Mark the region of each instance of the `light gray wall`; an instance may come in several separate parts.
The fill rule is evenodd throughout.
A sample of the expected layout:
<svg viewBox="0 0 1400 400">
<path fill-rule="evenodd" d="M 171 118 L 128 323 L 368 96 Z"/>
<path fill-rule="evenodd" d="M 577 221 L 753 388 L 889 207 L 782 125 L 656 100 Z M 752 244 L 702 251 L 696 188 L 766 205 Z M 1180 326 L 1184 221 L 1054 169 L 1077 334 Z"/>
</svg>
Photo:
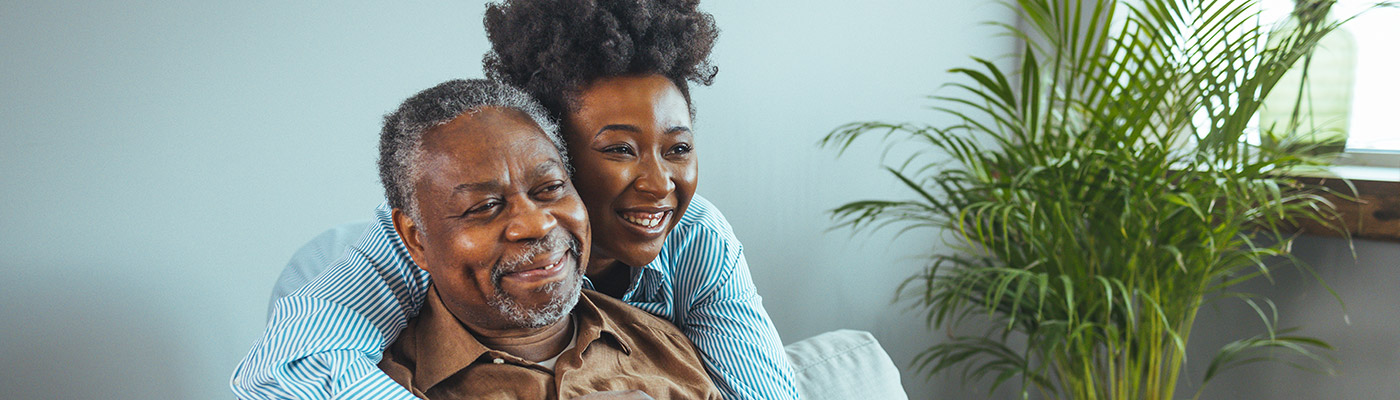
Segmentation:
<svg viewBox="0 0 1400 400">
<path fill-rule="evenodd" d="M 227 378 L 262 328 L 271 283 L 294 250 L 317 233 L 340 222 L 369 218 L 382 197 L 374 167 L 376 135 L 382 114 L 414 92 L 450 78 L 480 75 L 480 55 L 487 49 L 480 25 L 482 6 L 457 1 L 361 2 L 349 7 L 330 2 L 36 1 L 0 1 L 0 205 L 0 339 L 0 399 L 230 399 Z"/>
<path fill-rule="evenodd" d="M 1202 399 L 1266 400 L 1277 399 L 1393 399 L 1400 393 L 1400 289 L 1400 243 L 1358 240 L 1350 244 L 1339 238 L 1304 237 L 1295 242 L 1294 250 L 1299 259 L 1311 266 L 1318 276 L 1341 297 L 1341 303 L 1309 273 L 1290 267 L 1275 268 L 1274 283 L 1258 279 L 1240 287 L 1241 291 L 1268 296 L 1278 306 L 1280 328 L 1301 327 L 1297 333 L 1323 339 L 1336 349 L 1327 354 L 1334 359 L 1329 368 L 1319 368 L 1319 364 L 1304 364 L 1315 370 L 1303 370 L 1281 363 L 1257 364 L 1226 372 L 1204 387 Z M 1253 310 L 1239 301 L 1223 300 L 1201 311 L 1188 351 L 1188 374 L 1199 382 L 1217 349 L 1229 342 L 1263 333 L 1264 327 Z M 1182 393 L 1194 393 L 1200 386 L 1192 386 Z M 1304 361 L 1296 357 L 1285 359 L 1294 362 Z"/>
<path fill-rule="evenodd" d="M 381 197 L 373 165 L 380 116 L 412 93 L 449 78 L 481 76 L 479 57 L 487 48 L 480 23 L 482 6 L 452 0 L 328 6 L 266 1 L 219 4 L 178 2 L 56 1 L 0 1 L 0 202 L 0 322 L 0 398 L 227 398 L 227 376 L 262 328 L 268 291 L 288 256 L 314 234 L 344 221 L 368 219 Z M 721 207 L 744 242 L 756 282 L 785 341 L 791 342 L 835 328 L 872 330 L 901 367 L 942 334 L 927 332 L 918 315 L 890 302 L 894 287 L 921 265 L 914 256 L 939 246 L 931 233 L 856 235 L 833 231 L 823 211 L 849 200 L 905 195 L 877 169 L 878 146 L 865 142 L 840 159 L 814 143 L 839 123 L 865 119 L 938 121 L 923 98 L 948 79 L 947 68 L 967 64 L 967 55 L 995 57 L 1011 51 L 1011 41 L 979 21 L 1008 21 L 1011 13 L 997 5 L 963 1 L 706 1 L 723 31 L 713 59 L 722 71 L 713 87 L 696 89 L 703 194 Z M 967 398 L 977 391 L 945 376 L 930 382 L 907 370 L 904 381 L 912 397 Z M 1356 327 L 1363 308 L 1394 305 L 1393 295 L 1387 304 L 1350 299 Z M 1396 245 L 1378 244 L 1379 262 L 1394 264 Z M 1378 268 L 1372 286 L 1395 281 L 1395 271 Z M 1369 322 L 1387 326 L 1375 335 L 1395 335 L 1394 318 Z M 1394 354 L 1365 365 L 1396 366 Z"/>
</svg>

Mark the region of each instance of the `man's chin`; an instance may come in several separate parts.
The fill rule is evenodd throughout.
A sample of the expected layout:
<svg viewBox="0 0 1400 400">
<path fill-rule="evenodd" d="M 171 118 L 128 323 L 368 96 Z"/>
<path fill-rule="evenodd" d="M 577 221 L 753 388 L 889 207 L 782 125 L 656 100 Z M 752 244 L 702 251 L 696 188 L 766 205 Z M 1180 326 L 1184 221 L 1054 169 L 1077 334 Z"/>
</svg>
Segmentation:
<svg viewBox="0 0 1400 400">
<path fill-rule="evenodd" d="M 507 319 L 523 328 L 538 328 L 555 323 L 569 313 L 578 302 L 582 286 L 581 273 L 574 272 L 563 280 L 545 283 L 519 297 L 505 293 L 501 293 L 489 303 L 500 311 Z"/>
</svg>

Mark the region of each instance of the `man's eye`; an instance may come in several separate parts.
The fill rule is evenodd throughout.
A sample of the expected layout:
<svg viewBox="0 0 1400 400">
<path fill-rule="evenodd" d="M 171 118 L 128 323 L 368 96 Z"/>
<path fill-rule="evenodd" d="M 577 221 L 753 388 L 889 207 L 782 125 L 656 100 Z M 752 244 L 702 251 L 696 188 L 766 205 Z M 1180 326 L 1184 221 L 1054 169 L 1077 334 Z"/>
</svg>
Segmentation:
<svg viewBox="0 0 1400 400">
<path fill-rule="evenodd" d="M 497 201 L 489 201 L 476 206 L 471 208 L 465 211 L 462 215 L 477 215 L 491 212 L 493 210 L 498 207 L 500 203 Z"/>
<path fill-rule="evenodd" d="M 538 197 L 551 198 L 556 197 L 564 190 L 564 183 L 555 182 L 544 186 L 537 190 L 535 195 Z"/>
<path fill-rule="evenodd" d="M 621 154 L 630 155 L 634 154 L 630 146 L 624 145 L 617 145 L 604 148 L 601 152 L 608 153 Z"/>
</svg>

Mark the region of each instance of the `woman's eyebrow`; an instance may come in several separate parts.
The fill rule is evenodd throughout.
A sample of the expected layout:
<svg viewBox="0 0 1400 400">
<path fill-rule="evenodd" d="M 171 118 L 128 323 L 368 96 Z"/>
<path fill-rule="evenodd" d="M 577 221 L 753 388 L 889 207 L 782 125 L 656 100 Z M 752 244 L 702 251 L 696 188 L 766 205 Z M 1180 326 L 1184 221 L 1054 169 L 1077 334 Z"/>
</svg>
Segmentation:
<svg viewBox="0 0 1400 400">
<path fill-rule="evenodd" d="M 605 132 L 615 130 L 631 132 L 636 133 L 640 133 L 642 130 L 636 126 L 624 124 L 610 124 L 599 129 L 597 133 L 595 133 L 595 138 Z M 666 129 L 665 133 L 674 135 L 684 133 L 694 133 L 689 127 L 677 125 Z"/>
<path fill-rule="evenodd" d="M 613 130 L 628 131 L 626 132 L 640 133 L 641 129 L 635 126 L 626 124 L 609 124 L 599 129 L 595 134 L 595 138 L 600 135 L 607 131 Z"/>
</svg>

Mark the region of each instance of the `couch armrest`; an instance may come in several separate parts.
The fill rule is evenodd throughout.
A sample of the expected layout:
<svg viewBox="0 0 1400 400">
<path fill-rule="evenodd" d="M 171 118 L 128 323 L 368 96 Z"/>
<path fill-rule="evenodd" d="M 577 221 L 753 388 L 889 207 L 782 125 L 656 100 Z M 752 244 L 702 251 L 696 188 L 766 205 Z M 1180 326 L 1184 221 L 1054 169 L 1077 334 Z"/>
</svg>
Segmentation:
<svg viewBox="0 0 1400 400">
<path fill-rule="evenodd" d="M 891 399 L 908 400 L 900 380 L 900 373 L 886 352 L 869 332 L 850 330 L 839 330 L 821 334 L 786 346 L 785 350 L 792 364 L 800 397 L 805 400 L 848 399 L 868 400 L 879 399 Z"/>
</svg>

